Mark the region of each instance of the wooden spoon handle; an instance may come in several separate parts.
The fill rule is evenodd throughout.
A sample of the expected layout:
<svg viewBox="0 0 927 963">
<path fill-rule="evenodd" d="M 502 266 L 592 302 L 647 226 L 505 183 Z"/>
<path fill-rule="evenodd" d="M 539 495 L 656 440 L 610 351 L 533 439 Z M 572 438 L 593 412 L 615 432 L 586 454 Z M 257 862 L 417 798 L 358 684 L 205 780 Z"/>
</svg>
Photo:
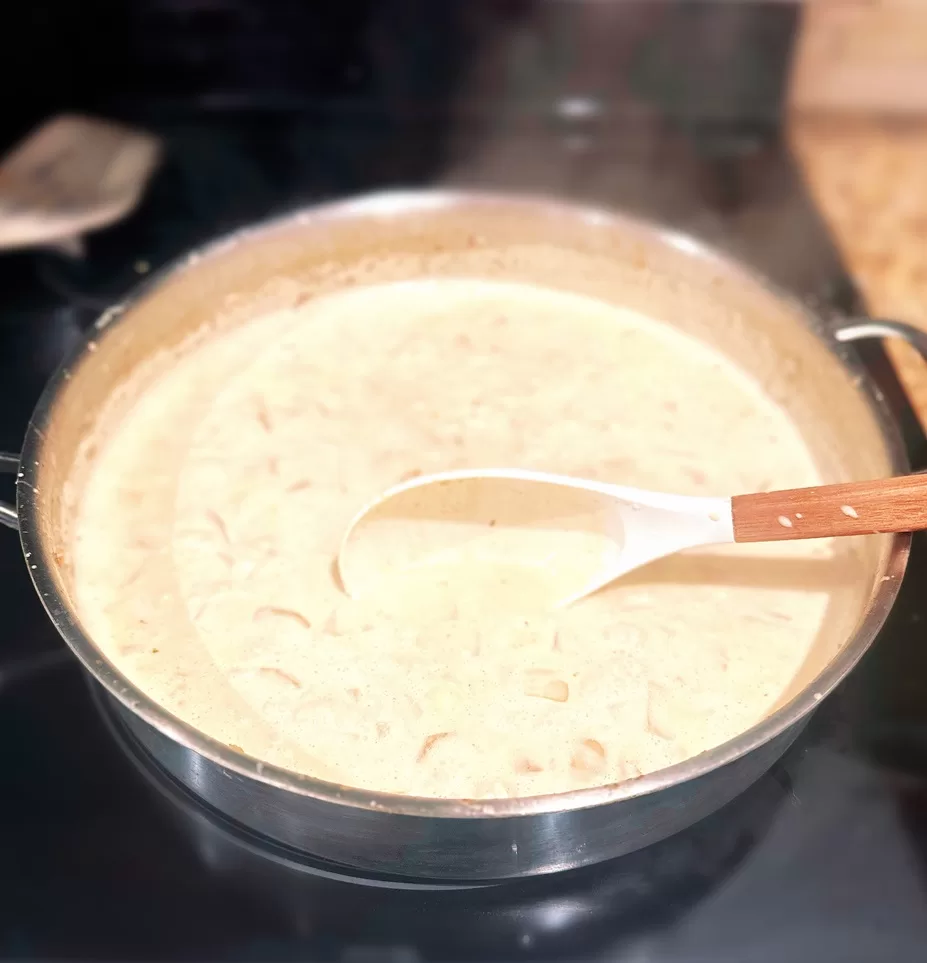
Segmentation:
<svg viewBox="0 0 927 963">
<path fill-rule="evenodd" d="M 927 529 L 927 474 L 913 474 L 892 478 L 736 496 L 731 499 L 735 542 L 775 541 L 892 532 L 903 532 Z"/>
</svg>

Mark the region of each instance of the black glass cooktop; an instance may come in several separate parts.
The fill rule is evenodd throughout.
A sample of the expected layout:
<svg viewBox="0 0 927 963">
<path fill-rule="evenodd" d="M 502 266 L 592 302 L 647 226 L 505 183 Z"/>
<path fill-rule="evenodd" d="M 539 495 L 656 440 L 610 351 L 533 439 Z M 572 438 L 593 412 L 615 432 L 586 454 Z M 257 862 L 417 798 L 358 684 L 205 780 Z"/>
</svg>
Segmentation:
<svg viewBox="0 0 927 963">
<path fill-rule="evenodd" d="M 777 766 L 742 797 L 684 833 L 621 860 L 558 876 L 461 891 L 354 879 L 254 837 L 203 808 L 163 776 L 113 720 L 49 624 L 31 587 L 14 533 L 0 531 L 0 765 L 0 958 L 12 960 L 437 960 L 594 959 L 700 963 L 922 961 L 927 943 L 927 653 L 925 643 L 927 547 L 918 537 L 900 599 L 879 642 Z M 230 93 L 158 98 L 141 88 L 87 101 L 87 106 L 145 126 L 165 138 L 166 158 L 140 208 L 123 223 L 89 238 L 83 258 L 40 252 L 0 255 L 0 447 L 16 451 L 40 388 L 82 329 L 141 276 L 218 232 L 307 203 L 377 187 L 434 184 L 532 190 L 637 211 L 701 236 L 746 260 L 822 310 L 855 310 L 855 296 L 769 115 L 728 99 L 726 111 L 703 111 L 719 97 L 662 82 L 660 47 L 637 71 L 661 96 L 630 98 L 602 87 L 594 70 L 548 83 L 570 50 L 565 40 L 546 61 L 544 37 L 564 37 L 558 11 L 533 34 L 521 19 L 526 4 L 482 5 L 501 9 L 518 70 L 474 72 L 454 97 L 431 98 L 412 82 L 370 88 L 377 97 L 321 96 L 294 104 L 275 90 L 244 103 Z M 864 356 L 899 411 L 916 467 L 927 463 L 923 441 L 880 349 L 870 345 Z M 676 23 L 669 49 L 678 60 L 686 31 Z M 147 15 L 176 5 L 151 3 Z M 593 20 L 582 44 L 597 34 Z"/>
</svg>

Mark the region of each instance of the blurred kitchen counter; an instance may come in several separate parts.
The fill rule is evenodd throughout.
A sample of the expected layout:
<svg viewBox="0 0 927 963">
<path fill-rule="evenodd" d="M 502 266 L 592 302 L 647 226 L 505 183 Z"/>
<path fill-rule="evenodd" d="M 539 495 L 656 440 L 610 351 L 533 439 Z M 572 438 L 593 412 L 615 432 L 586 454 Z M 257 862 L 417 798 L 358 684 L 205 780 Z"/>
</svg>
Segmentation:
<svg viewBox="0 0 927 963">
<path fill-rule="evenodd" d="M 927 329 L 927 119 L 871 119 L 845 116 L 801 116 L 790 123 L 790 141 L 810 188 L 848 268 L 872 315 L 904 321 Z M 889 349 L 923 424 L 927 427 L 927 364 L 906 345 L 891 343 Z"/>
</svg>

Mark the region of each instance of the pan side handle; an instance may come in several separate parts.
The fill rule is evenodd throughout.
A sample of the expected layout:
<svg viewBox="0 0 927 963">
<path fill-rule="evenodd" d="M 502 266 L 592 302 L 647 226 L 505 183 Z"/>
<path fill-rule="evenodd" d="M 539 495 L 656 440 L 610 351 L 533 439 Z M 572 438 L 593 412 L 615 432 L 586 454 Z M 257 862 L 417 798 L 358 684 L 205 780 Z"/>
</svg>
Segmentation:
<svg viewBox="0 0 927 963">
<path fill-rule="evenodd" d="M 863 340 L 892 338 L 905 341 L 927 360 L 927 331 L 902 322 L 878 319 L 867 319 L 842 323 L 833 328 L 833 334 L 836 340 L 842 343 L 850 343 Z"/>
<path fill-rule="evenodd" d="M 0 524 L 17 531 L 19 527 L 18 516 L 15 506 L 0 500 Z M 15 474 L 19 472 L 20 456 L 12 453 L 0 452 L 0 473 L 7 474 Z"/>
<path fill-rule="evenodd" d="M 881 349 L 876 356 L 863 356 L 863 362 L 899 421 L 906 445 L 917 466 L 923 467 L 927 462 L 927 451 L 924 427 L 888 356 Z M 838 342 L 846 344 L 859 343 L 861 349 L 865 348 L 865 342 L 879 343 L 889 340 L 901 340 L 910 346 L 927 362 L 927 331 L 906 323 L 887 319 L 866 319 L 841 320 L 831 328 L 832 337 Z"/>
</svg>

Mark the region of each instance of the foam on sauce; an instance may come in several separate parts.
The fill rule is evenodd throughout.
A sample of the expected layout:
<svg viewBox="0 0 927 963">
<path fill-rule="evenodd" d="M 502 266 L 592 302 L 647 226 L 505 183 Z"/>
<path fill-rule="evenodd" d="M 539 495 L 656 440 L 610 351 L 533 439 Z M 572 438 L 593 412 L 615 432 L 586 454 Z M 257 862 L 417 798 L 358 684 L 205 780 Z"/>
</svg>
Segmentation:
<svg viewBox="0 0 927 963">
<path fill-rule="evenodd" d="M 831 546 L 823 542 L 702 549 L 655 563 L 570 608 L 552 613 L 541 607 L 543 571 L 511 581 L 512 570 L 491 562 L 443 575 L 433 569 L 385 582 L 381 591 L 359 602 L 345 597 L 332 566 L 344 529 L 358 509 L 381 491 L 414 474 L 495 465 L 568 473 L 644 488 L 710 496 L 821 482 L 798 431 L 753 380 L 713 350 L 664 324 L 590 298 L 523 284 L 445 279 L 355 288 L 254 320 L 199 344 L 144 392 L 101 446 L 81 501 L 74 546 L 76 597 L 84 626 L 113 664 L 167 709 L 218 739 L 262 760 L 357 787 L 427 796 L 486 797 L 531 795 L 615 782 L 673 764 L 738 735 L 769 712 L 793 679 L 819 632 L 829 595 L 827 577 L 813 580 L 785 559 L 829 559 Z"/>
</svg>

